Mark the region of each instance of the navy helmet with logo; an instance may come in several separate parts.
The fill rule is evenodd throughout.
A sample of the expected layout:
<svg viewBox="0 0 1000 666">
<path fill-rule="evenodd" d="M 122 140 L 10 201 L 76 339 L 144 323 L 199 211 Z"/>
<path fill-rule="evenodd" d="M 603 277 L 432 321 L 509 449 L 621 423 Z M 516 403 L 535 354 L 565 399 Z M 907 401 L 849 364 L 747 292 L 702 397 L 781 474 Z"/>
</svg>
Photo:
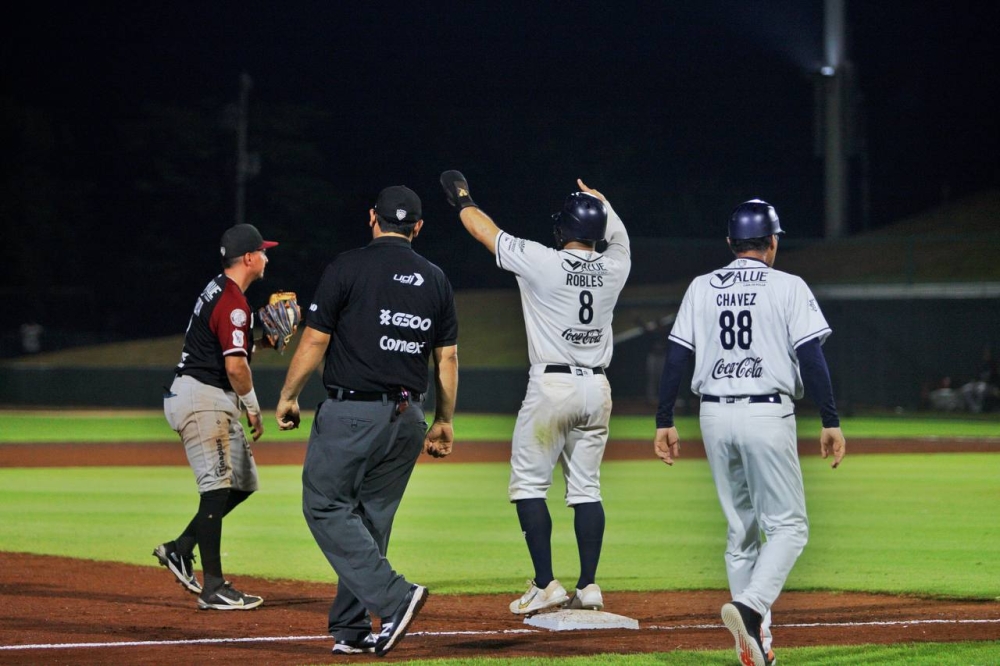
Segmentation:
<svg viewBox="0 0 1000 666">
<path fill-rule="evenodd" d="M 752 199 L 741 204 L 735 208 L 730 217 L 728 228 L 728 238 L 736 240 L 762 238 L 775 234 L 784 234 L 780 226 L 779 219 L 774 207 L 765 201 L 758 199 Z"/>
<path fill-rule="evenodd" d="M 602 200 L 595 196 L 584 192 L 576 192 L 567 196 L 561 211 L 552 215 L 555 224 L 553 231 L 557 245 L 560 249 L 567 243 L 575 240 L 594 243 L 604 240 L 607 226 L 607 208 Z"/>
</svg>

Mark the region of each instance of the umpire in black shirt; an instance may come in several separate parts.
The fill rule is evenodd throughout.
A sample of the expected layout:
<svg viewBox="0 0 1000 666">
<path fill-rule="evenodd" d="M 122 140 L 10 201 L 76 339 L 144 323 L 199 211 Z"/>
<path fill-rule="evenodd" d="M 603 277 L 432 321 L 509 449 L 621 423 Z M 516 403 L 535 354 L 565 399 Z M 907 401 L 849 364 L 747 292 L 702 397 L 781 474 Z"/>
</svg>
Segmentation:
<svg viewBox="0 0 1000 666">
<path fill-rule="evenodd" d="M 339 577 L 338 591 L 329 613 L 329 631 L 336 641 L 332 652 L 343 654 L 375 653 L 382 656 L 400 642 L 427 597 L 427 588 L 409 582 L 391 567 L 385 554 L 394 517 L 421 449 L 436 458 L 449 455 L 453 441 L 452 422 L 458 382 L 457 321 L 452 288 L 442 271 L 410 248 L 423 225 L 420 200 L 411 189 L 395 185 L 381 191 L 368 221 L 374 238 L 368 246 L 340 254 L 325 270 L 306 316 L 306 325 L 286 376 L 276 414 L 280 430 L 298 427 L 300 411 L 297 399 L 307 380 L 325 356 L 323 379 L 329 397 L 317 409 L 303 468 L 303 512 L 315 539 Z M 428 387 L 428 358 L 434 354 L 437 414 L 428 430 L 422 404 Z M 373 634 L 369 612 L 382 618 L 380 633 Z"/>
</svg>

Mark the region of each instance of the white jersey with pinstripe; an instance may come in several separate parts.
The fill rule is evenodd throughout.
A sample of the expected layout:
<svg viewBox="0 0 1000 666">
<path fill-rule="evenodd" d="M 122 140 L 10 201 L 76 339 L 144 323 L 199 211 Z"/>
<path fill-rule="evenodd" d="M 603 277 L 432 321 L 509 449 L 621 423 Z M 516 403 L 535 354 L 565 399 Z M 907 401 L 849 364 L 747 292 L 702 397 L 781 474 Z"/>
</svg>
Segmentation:
<svg viewBox="0 0 1000 666">
<path fill-rule="evenodd" d="M 751 258 L 738 258 L 725 267 L 694 279 L 686 292 L 669 337 L 673 341 L 697 353 L 691 388 L 696 395 L 733 396 L 781 393 L 797 399 L 803 396 L 804 390 L 795 349 L 812 338 L 824 341 L 831 331 L 810 289 L 801 278 L 769 267 L 762 261 Z"/>
</svg>

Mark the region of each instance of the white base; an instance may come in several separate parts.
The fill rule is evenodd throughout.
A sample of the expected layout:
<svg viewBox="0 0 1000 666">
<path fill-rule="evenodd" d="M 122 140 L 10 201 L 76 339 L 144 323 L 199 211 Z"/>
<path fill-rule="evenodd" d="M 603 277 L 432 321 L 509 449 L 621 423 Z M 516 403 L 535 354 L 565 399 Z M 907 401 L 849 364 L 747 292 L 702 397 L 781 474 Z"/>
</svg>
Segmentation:
<svg viewBox="0 0 1000 666">
<path fill-rule="evenodd" d="M 555 631 L 590 629 L 639 629 L 639 624 L 637 620 L 623 616 L 601 611 L 571 609 L 541 613 L 525 619 L 524 624 Z"/>
</svg>

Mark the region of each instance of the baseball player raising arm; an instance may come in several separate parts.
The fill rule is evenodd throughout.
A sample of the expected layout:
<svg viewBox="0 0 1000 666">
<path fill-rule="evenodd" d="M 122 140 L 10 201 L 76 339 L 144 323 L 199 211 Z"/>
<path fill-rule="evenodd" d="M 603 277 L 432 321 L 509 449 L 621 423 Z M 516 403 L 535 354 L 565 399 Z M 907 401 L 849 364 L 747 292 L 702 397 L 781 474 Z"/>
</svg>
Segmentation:
<svg viewBox="0 0 1000 666">
<path fill-rule="evenodd" d="M 771 650 L 770 609 L 807 541 L 808 529 L 804 492 L 796 445 L 797 439 L 793 400 L 807 393 L 820 409 L 823 425 L 820 438 L 822 457 L 832 456 L 832 467 L 837 468 L 846 453 L 822 344 L 831 331 L 813 295 L 801 278 L 773 269 L 781 229 L 775 209 L 764 201 L 750 200 L 735 208 L 729 223 L 728 243 L 736 258 L 728 266 L 696 278 L 688 288 L 671 331 L 661 383 L 654 444 L 655 454 L 670 466 L 679 455 L 679 437 L 672 418 L 681 373 L 693 351 L 696 360 L 691 389 L 701 397 L 700 422 L 705 448 L 729 532 L 725 559 L 733 602 L 723 605 L 721 617 L 736 639 L 736 648 L 743 665 L 766 666 L 775 661 Z"/>
<path fill-rule="evenodd" d="M 513 433 L 509 498 L 515 505 L 534 568 L 534 578 L 525 594 L 510 604 L 512 613 L 528 615 L 569 602 L 573 608 L 603 609 L 603 596 L 595 578 L 606 523 L 600 491 L 600 465 L 607 440 L 612 401 L 605 369 L 612 357 L 612 312 L 631 268 L 629 241 L 624 225 L 602 194 L 577 181 L 581 191 L 568 196 L 561 212 L 554 215 L 555 249 L 505 233 L 473 201 L 463 174 L 448 170 L 440 178 L 449 202 L 460 210 L 460 218 L 468 232 L 494 254 L 497 266 L 515 274 L 520 291 L 528 341 L 530 367 L 528 388 Z M 552 524 L 546 501 L 555 465 L 561 462 L 566 483 L 566 504 L 574 508 L 574 522 L 580 560 L 580 574 L 572 600 L 553 574 L 550 539 Z M 600 253 L 595 245 L 606 239 L 608 247 Z"/>
</svg>

